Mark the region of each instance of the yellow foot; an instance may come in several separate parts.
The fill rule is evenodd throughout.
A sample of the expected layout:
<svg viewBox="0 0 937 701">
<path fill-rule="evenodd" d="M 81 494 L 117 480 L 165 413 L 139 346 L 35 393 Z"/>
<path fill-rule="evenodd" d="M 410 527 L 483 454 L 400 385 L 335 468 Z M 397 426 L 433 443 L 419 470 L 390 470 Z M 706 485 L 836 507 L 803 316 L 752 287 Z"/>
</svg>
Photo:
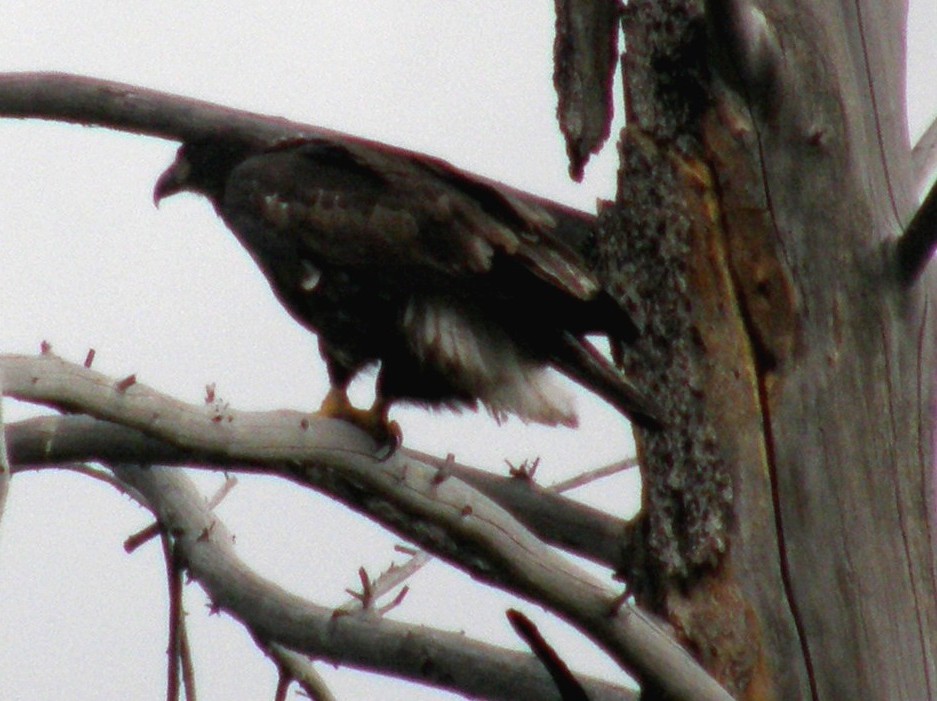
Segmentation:
<svg viewBox="0 0 937 701">
<path fill-rule="evenodd" d="M 402 442 L 402 432 L 397 422 L 388 420 L 388 405 L 378 399 L 369 410 L 358 409 L 351 404 L 345 392 L 341 389 L 331 388 L 317 413 L 321 416 L 345 421 L 358 427 L 372 437 L 378 446 L 378 456 L 381 461 L 387 460 L 394 454 Z"/>
</svg>

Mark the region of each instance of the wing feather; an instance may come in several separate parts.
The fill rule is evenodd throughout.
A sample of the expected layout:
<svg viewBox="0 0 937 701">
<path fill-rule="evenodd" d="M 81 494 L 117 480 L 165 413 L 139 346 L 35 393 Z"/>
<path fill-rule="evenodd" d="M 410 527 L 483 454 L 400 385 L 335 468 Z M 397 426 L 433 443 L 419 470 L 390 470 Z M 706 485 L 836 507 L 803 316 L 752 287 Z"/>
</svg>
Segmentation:
<svg viewBox="0 0 937 701">
<path fill-rule="evenodd" d="M 439 160 L 415 156 L 403 158 L 395 152 L 315 139 L 267 151 L 242 163 L 233 181 L 244 191 L 228 195 L 235 199 L 250 196 L 253 206 L 274 229 L 299 238 L 315 259 L 341 265 L 395 264 L 466 276 L 488 272 L 497 256 L 512 258 L 536 276 L 578 299 L 590 299 L 599 291 L 599 284 L 578 253 L 557 235 L 562 224 L 580 230 L 587 229 L 593 220 L 586 214 L 554 207 L 552 212 L 532 198 L 521 198 L 508 189 L 464 176 L 460 171 Z"/>
</svg>

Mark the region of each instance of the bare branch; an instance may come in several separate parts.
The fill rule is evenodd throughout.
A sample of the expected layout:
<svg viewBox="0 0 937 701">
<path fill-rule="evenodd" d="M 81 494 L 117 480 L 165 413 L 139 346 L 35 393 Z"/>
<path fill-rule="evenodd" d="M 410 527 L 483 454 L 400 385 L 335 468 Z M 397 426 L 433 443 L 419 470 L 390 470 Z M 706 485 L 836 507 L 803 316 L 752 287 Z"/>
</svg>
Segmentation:
<svg viewBox="0 0 937 701">
<path fill-rule="evenodd" d="M 631 469 L 638 467 L 638 462 L 637 458 L 629 458 L 584 473 L 554 484 L 549 487 L 550 490 L 559 493 L 573 490 L 600 479 Z"/>
<path fill-rule="evenodd" d="M 347 138 L 343 134 L 296 123 L 283 119 L 269 117 L 121 83 L 59 73 L 14 73 L 0 75 L 0 116 L 46 119 L 105 127 L 173 140 L 193 140 L 223 131 L 233 137 L 266 140 L 312 135 L 340 139 Z"/>
<path fill-rule="evenodd" d="M 694 662 L 688 653 L 642 611 L 627 604 L 616 610 L 617 593 L 556 553 L 519 524 L 507 512 L 457 478 L 436 481 L 437 469 L 399 451 L 384 462 L 374 458 L 375 444 L 366 434 L 340 421 L 291 417 L 285 424 L 272 425 L 257 413 L 229 411 L 222 421 L 214 421 L 211 411 L 166 397 L 138 382 L 119 393 L 110 379 L 47 354 L 38 358 L 0 356 L 8 394 L 22 399 L 81 411 L 106 420 L 120 422 L 180 448 L 260 466 L 326 493 L 484 581 L 544 605 L 577 626 L 641 680 L 649 680 L 677 699 L 729 699 L 729 695 Z M 147 484 L 123 472 L 119 477 L 133 485 Z M 147 500 L 153 503 L 157 496 L 148 484 Z M 189 564 L 194 552 L 186 552 Z"/>
<path fill-rule="evenodd" d="M 167 659 L 167 690 L 166 697 L 167 701 L 179 701 L 180 693 L 181 641 L 184 625 L 183 598 L 183 574 L 173 550 L 172 542 L 168 534 L 164 530 L 161 540 L 168 585 L 169 613 L 168 629 L 169 633 L 166 655 Z"/>
<path fill-rule="evenodd" d="M 15 475 L 21 473 L 42 470 L 61 470 L 76 473 L 104 483 L 112 487 L 121 493 L 137 500 L 139 495 L 134 495 L 131 489 L 118 480 L 106 469 L 93 466 L 83 462 L 43 461 L 34 463 L 17 461 L 15 450 L 10 450 L 11 460 L 11 474 Z M 15 443 L 19 434 L 18 427 L 22 422 L 17 422 L 6 425 L 6 437 L 9 444 Z M 88 460 L 96 460 L 92 455 Z"/>
<path fill-rule="evenodd" d="M 140 467 L 115 465 L 115 474 L 144 497 L 144 502 L 175 537 L 175 545 L 192 577 L 201 585 L 216 608 L 229 613 L 247 627 L 255 638 L 267 645 L 275 644 L 337 664 L 341 664 L 400 677 L 470 695 L 492 699 L 538 698 L 560 701 L 551 679 L 534 656 L 470 640 L 461 634 L 443 632 L 373 616 L 357 615 L 334 617 L 332 610 L 298 597 L 256 574 L 236 557 L 231 535 L 221 521 L 206 509 L 205 501 L 182 471 L 159 467 Z M 594 701 L 633 701 L 636 697 L 633 691 L 588 677 L 581 681 Z"/>
<path fill-rule="evenodd" d="M 617 572 L 625 570 L 624 554 L 627 550 L 625 544 L 630 540 L 631 528 L 629 522 L 561 496 L 552 488 L 544 488 L 530 481 L 503 477 L 484 470 L 453 462 L 448 467 L 452 474 L 485 494 L 522 521 L 526 527 L 548 542 L 583 557 L 608 566 Z M 430 464 L 442 466 L 446 460 L 418 451 L 407 451 L 410 455 Z"/>
<path fill-rule="evenodd" d="M 197 701 L 194 667 L 192 651 L 188 635 L 188 627 L 184 625 L 180 627 L 179 653 L 183 686 L 186 701 Z"/>
<path fill-rule="evenodd" d="M 220 135 L 230 138 L 261 143 L 272 143 L 312 137 L 328 139 L 338 143 L 362 145 L 389 153 L 417 157 L 425 161 L 441 163 L 438 159 L 404 149 L 328 129 L 237 109 L 122 83 L 68 74 L 67 73 L 0 73 L 0 117 L 32 118 L 67 122 L 108 128 L 177 141 L 189 141 Z M 496 186 L 501 190 L 528 202 L 534 202 L 548 209 L 569 209 L 558 204 L 477 175 L 465 173 L 470 179 Z M 461 169 L 445 164 L 453 172 L 464 173 Z"/>
<path fill-rule="evenodd" d="M 268 646 L 269 652 L 276 660 L 281 669 L 289 678 L 297 683 L 313 701 L 338 701 L 328 688 L 324 680 L 315 669 L 312 663 L 309 659 L 278 644 L 274 643 Z"/>
<path fill-rule="evenodd" d="M 480 491 L 510 512 L 543 540 L 618 571 L 623 569 L 629 523 L 603 512 L 559 496 L 550 490 L 468 466 L 451 463 L 451 473 Z M 134 460 L 151 464 L 184 465 L 207 464 L 207 456 L 183 450 L 121 425 L 78 415 L 32 418 L 8 426 L 8 439 L 15 472 L 23 465 L 56 464 L 64 461 L 91 460 L 108 463 Z M 258 467 L 223 460 L 214 455 L 209 466 L 215 469 L 222 467 L 234 470 L 256 471 Z M 404 453 L 432 465 L 442 465 L 446 460 L 413 450 Z M 266 414 L 265 422 L 288 422 L 291 416 L 284 412 Z M 297 421 L 308 417 L 296 413 Z M 273 427 L 260 430 L 276 432 Z"/>
<path fill-rule="evenodd" d="M 523 613 L 515 609 L 509 609 L 506 615 L 515 632 L 523 639 L 548 671 L 556 684 L 563 701 L 589 701 L 585 691 L 564 661 L 546 641 L 535 624 Z"/>
<path fill-rule="evenodd" d="M 432 559 L 430 555 L 422 551 L 418 551 L 412 555 L 408 561 L 401 566 L 393 565 L 372 582 L 368 582 L 371 598 L 375 602 L 405 581 Z M 352 594 L 352 598 L 344 604 L 336 609 L 336 614 L 345 615 L 367 607 L 357 594 Z M 399 604 L 399 594 L 389 606 L 393 607 Z M 383 606 L 379 611 L 383 616 L 385 610 Z"/>
<path fill-rule="evenodd" d="M 133 534 L 126 539 L 124 543 L 125 552 L 131 553 L 142 545 L 160 534 L 160 527 L 159 523 L 155 522 Z M 229 476 L 225 478 L 224 482 L 217 492 L 208 500 L 208 509 L 212 510 L 218 506 L 237 483 L 237 479 Z M 152 461 L 143 460 L 143 464 L 152 464 Z M 86 364 L 85 367 L 91 367 Z"/>
<path fill-rule="evenodd" d="M 279 671 L 278 681 L 274 697 L 274 701 L 286 701 L 289 687 L 293 680 L 292 678 L 285 669 L 281 668 Z"/>
</svg>

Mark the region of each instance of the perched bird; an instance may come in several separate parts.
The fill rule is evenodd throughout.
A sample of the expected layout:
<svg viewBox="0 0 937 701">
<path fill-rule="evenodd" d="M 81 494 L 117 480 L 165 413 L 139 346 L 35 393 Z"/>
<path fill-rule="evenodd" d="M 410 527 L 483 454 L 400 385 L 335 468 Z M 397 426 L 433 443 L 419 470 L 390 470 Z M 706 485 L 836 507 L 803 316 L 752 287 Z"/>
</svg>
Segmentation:
<svg viewBox="0 0 937 701">
<path fill-rule="evenodd" d="M 332 386 L 320 412 L 357 423 L 380 441 L 399 442 L 399 429 L 388 418 L 388 408 L 396 399 L 457 409 L 482 404 L 499 421 L 511 413 L 528 422 L 573 426 L 578 421 L 570 398 L 548 375 L 551 365 L 604 398 L 637 423 L 647 427 L 659 425 L 655 407 L 584 338 L 589 333 L 605 333 L 616 348 L 635 339 L 638 332 L 631 318 L 604 290 L 570 242 L 590 234 L 593 217 L 463 173 L 441 160 L 367 142 L 311 137 L 271 145 L 221 137 L 181 145 L 174 163 L 158 178 L 153 201 L 186 190 L 205 195 L 263 272 L 279 300 L 299 323 L 316 333 Z M 375 402 L 369 412 L 353 408 L 346 388 L 359 371 L 379 362 Z"/>
</svg>

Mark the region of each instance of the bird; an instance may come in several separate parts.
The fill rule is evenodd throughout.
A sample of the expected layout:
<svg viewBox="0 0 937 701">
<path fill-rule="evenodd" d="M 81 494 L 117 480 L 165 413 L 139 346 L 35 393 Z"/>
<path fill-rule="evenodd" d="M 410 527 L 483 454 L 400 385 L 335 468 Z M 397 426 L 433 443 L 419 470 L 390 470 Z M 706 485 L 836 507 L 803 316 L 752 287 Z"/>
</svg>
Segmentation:
<svg viewBox="0 0 937 701">
<path fill-rule="evenodd" d="M 373 142 L 313 135 L 271 141 L 217 134 L 184 142 L 154 187 L 154 204 L 183 190 L 205 196 L 266 277 L 274 294 L 296 321 L 316 334 L 331 386 L 318 413 L 354 423 L 383 445 L 400 445 L 400 427 L 388 417 L 391 404 L 400 401 L 458 410 L 483 406 L 499 423 L 510 415 L 539 424 L 575 426 L 578 420 L 570 395 L 548 371 L 554 368 L 605 399 L 639 426 L 651 429 L 662 425 L 657 404 L 630 381 L 587 339 L 587 334 L 606 334 L 615 350 L 635 341 L 639 332 L 630 314 L 605 290 L 576 247 L 593 231 L 595 217 L 469 174 L 437 158 Z M 359 372 L 378 365 L 374 404 L 368 409 L 354 408 L 347 395 L 348 386 Z"/>
</svg>

